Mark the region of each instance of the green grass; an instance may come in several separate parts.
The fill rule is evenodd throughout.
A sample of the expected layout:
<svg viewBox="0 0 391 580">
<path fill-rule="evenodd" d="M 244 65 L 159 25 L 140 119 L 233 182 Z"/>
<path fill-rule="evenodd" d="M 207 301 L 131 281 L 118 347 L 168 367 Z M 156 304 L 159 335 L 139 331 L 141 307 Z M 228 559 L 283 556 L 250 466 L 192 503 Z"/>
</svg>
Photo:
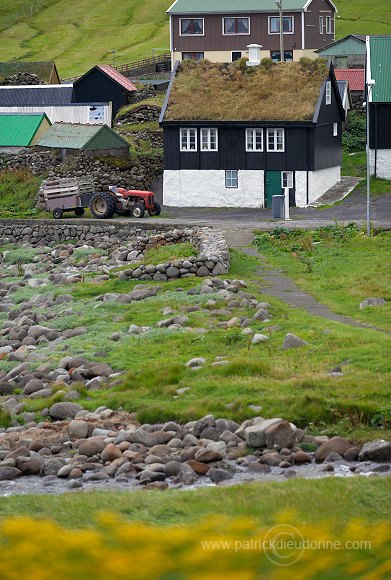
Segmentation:
<svg viewBox="0 0 391 580">
<path fill-rule="evenodd" d="M 364 322 L 391 331 L 391 232 L 383 232 L 378 235 L 368 238 L 364 233 L 353 230 L 344 238 L 346 230 L 337 225 L 327 230 L 334 233 L 321 235 L 318 231 L 289 234 L 281 230 L 276 235 L 260 234 L 257 243 L 272 265 L 283 269 L 287 274 L 295 279 L 299 287 L 312 294 L 322 303 L 327 305 L 335 312 L 355 318 Z M 388 301 L 386 307 L 359 309 L 359 303 L 369 296 L 384 298 Z"/>
<path fill-rule="evenodd" d="M 60 75 L 64 77 L 84 73 L 95 64 L 112 62 L 112 49 L 116 50 L 116 63 L 123 63 L 151 56 L 153 48 L 169 49 L 169 28 L 166 13 L 169 3 L 162 0 L 109 0 L 104 3 L 91 0 L 69 0 L 66 12 L 60 0 L 42 0 L 38 3 L 20 0 L 10 3 L 3 0 L 0 4 L 0 42 L 2 49 L 2 60 L 45 60 L 49 58 L 55 60 L 58 66 Z M 336 37 L 340 38 L 351 33 L 380 34 L 389 33 L 391 22 L 391 10 L 387 3 L 368 0 L 339 0 L 337 4 L 339 12 L 336 21 Z"/>
<path fill-rule="evenodd" d="M 2 48 L 2 60 L 14 59 L 23 60 L 55 60 L 61 77 L 83 73 L 95 64 L 112 62 L 111 49 L 116 50 L 116 63 L 122 63 L 152 56 L 152 48 L 158 47 L 169 48 L 168 27 L 168 19 L 165 13 L 169 5 L 162 0 L 150 0 L 143 2 L 136 0 L 109 0 L 104 3 L 91 0 L 69 0 L 66 12 L 62 2 L 50 0 L 40 4 L 40 9 L 31 16 L 25 3 L 18 0 L 11 5 L 4 2 L 1 11 L 3 32 L 0 33 L 0 41 Z"/>
<path fill-rule="evenodd" d="M 68 493 L 61 495 L 25 495 L 0 497 L 0 517 L 25 516 L 53 519 L 65 527 L 80 528 L 85 526 L 94 527 L 96 516 L 102 512 L 111 512 L 119 515 L 125 520 L 145 522 L 164 526 L 172 524 L 183 525 L 191 524 L 218 513 L 229 518 L 240 516 L 252 517 L 266 525 L 274 525 L 277 514 L 283 510 L 295 512 L 298 524 L 317 524 L 331 520 L 337 531 L 353 519 L 359 518 L 371 522 L 390 520 L 390 478 L 367 478 L 361 477 L 356 479 L 328 478 L 313 481 L 301 479 L 278 483 L 274 482 L 188 491 L 144 492 L 104 492 Z M 311 510 L 308 503 L 311 497 Z"/>
<path fill-rule="evenodd" d="M 0 218 L 18 218 L 41 217 L 46 217 L 50 215 L 35 209 L 35 198 L 40 185 L 40 179 L 34 176 L 27 171 L 23 170 L 17 171 L 0 171 Z"/>
<path fill-rule="evenodd" d="M 359 177 L 362 177 L 362 181 L 355 188 L 366 188 L 366 151 L 359 151 L 351 152 L 344 150 L 343 153 L 341 171 L 343 175 Z M 371 194 L 376 195 L 391 194 L 391 181 L 388 180 L 371 177 L 370 184 Z M 366 189 L 362 194 L 366 195 Z"/>
<path fill-rule="evenodd" d="M 143 260 L 143 263 L 154 264 L 164 263 L 169 261 L 180 260 L 196 256 L 198 252 L 194 245 L 187 241 L 186 243 L 170 244 L 162 246 L 157 246 L 147 251 Z"/>
<path fill-rule="evenodd" d="M 123 107 L 118 111 L 116 118 L 118 121 L 122 117 L 140 107 L 144 105 L 153 105 L 157 106 L 162 107 L 165 97 L 165 92 L 158 92 L 156 96 L 145 99 L 136 103 L 130 104 Z"/>
</svg>

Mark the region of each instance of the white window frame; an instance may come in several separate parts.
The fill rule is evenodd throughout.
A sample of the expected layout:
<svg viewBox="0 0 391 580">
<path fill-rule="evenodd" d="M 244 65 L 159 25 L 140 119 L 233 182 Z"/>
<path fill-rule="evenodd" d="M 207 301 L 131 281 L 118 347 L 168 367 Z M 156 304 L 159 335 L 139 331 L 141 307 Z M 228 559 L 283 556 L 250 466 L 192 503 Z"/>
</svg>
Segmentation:
<svg viewBox="0 0 391 580">
<path fill-rule="evenodd" d="M 240 53 L 241 55 L 240 59 L 241 58 L 243 57 L 243 51 L 241 50 L 235 50 L 231 51 L 231 62 L 236 62 L 234 61 L 233 60 L 233 53 Z M 240 60 L 239 58 L 238 60 Z"/>
<path fill-rule="evenodd" d="M 183 152 L 196 152 L 197 150 L 197 129 L 195 128 L 180 128 L 180 151 Z M 190 136 L 192 131 L 194 131 L 195 143 L 195 148 L 190 148 Z M 186 135 L 186 143 L 187 147 L 183 149 L 183 141 L 182 137 L 185 133 Z"/>
<path fill-rule="evenodd" d="M 280 153 L 285 151 L 285 132 L 284 128 L 268 128 L 267 131 L 266 138 L 267 148 L 267 152 L 273 152 Z M 281 132 L 282 136 L 282 147 L 278 149 L 278 132 Z M 270 148 L 269 143 L 269 135 L 273 135 L 273 148 Z"/>
<path fill-rule="evenodd" d="M 226 17 L 222 17 L 222 32 L 223 36 L 237 36 L 250 35 L 251 33 L 251 21 L 250 17 L 234 16 L 224 16 Z M 247 19 L 248 21 L 248 31 L 247 33 L 243 32 L 238 33 L 234 32 L 232 33 L 226 33 L 225 30 L 225 19 L 228 19 L 226 18 L 243 19 Z"/>
<path fill-rule="evenodd" d="M 268 34 L 271 35 L 278 35 L 280 34 L 279 30 L 278 32 L 272 32 L 271 29 L 271 20 L 275 18 L 279 21 L 279 16 L 269 16 L 268 19 Z M 284 35 L 294 34 L 294 17 L 292 16 L 283 16 L 283 19 L 289 18 L 291 20 L 292 26 L 292 30 L 289 32 L 282 31 Z"/>
<path fill-rule="evenodd" d="M 323 35 L 324 33 L 325 27 L 324 16 L 319 16 L 319 31 L 320 35 Z"/>
<path fill-rule="evenodd" d="M 239 171 L 237 170 L 226 170 L 225 173 L 225 188 L 228 189 L 238 189 L 239 185 Z M 227 185 L 227 182 L 230 181 L 232 182 L 234 180 L 236 181 L 236 185 Z M 236 172 L 236 178 L 231 175 Z M 227 174 L 231 174 L 230 176 Z"/>
<path fill-rule="evenodd" d="M 326 81 L 325 90 L 325 103 L 326 105 L 330 105 L 332 101 L 332 94 L 331 85 L 331 81 Z"/>
<path fill-rule="evenodd" d="M 281 183 L 282 189 L 289 188 L 287 189 L 292 189 L 293 187 L 293 171 L 282 171 L 281 176 Z M 284 181 L 286 181 L 286 185 L 284 188 Z"/>
<path fill-rule="evenodd" d="M 333 123 L 333 136 L 336 137 L 338 136 L 338 123 Z"/>
<path fill-rule="evenodd" d="M 205 35 L 205 19 L 203 18 L 179 18 L 179 36 L 186 37 L 200 37 Z M 195 33 L 183 34 L 182 32 L 182 28 L 181 26 L 182 20 L 201 20 L 202 22 L 202 33 Z"/>
<path fill-rule="evenodd" d="M 333 16 L 326 16 L 326 34 L 328 34 L 332 35 L 334 32 L 333 28 L 334 20 L 332 17 Z"/>
<path fill-rule="evenodd" d="M 263 152 L 264 148 L 264 137 L 262 128 L 247 128 L 245 132 L 245 140 L 246 152 Z M 261 147 L 257 149 L 257 131 L 261 136 Z M 253 142 L 252 143 L 252 148 L 249 148 L 249 141 Z M 251 138 L 250 136 L 251 133 Z"/>
<path fill-rule="evenodd" d="M 218 129 L 216 128 L 201 128 L 200 143 L 200 151 L 203 152 L 214 152 L 218 151 Z M 215 133 L 215 146 L 213 149 L 211 145 L 212 137 L 211 139 L 212 131 L 216 132 Z M 207 137 L 207 148 L 203 148 L 203 137 L 206 133 Z"/>
</svg>

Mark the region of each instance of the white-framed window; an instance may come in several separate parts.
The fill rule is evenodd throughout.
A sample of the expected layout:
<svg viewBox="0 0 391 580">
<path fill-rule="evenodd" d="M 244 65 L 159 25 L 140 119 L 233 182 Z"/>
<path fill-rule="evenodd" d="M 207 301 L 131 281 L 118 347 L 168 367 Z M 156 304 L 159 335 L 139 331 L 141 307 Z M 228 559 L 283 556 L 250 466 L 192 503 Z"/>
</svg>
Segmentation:
<svg viewBox="0 0 391 580">
<path fill-rule="evenodd" d="M 180 151 L 197 151 L 197 129 L 193 128 L 186 129 L 182 128 L 180 130 Z"/>
<path fill-rule="evenodd" d="M 213 128 L 201 128 L 201 151 L 218 151 L 218 133 L 217 129 Z"/>
<path fill-rule="evenodd" d="M 226 170 L 225 173 L 225 187 L 228 188 L 238 188 L 238 170 Z"/>
<path fill-rule="evenodd" d="M 268 16 L 268 34 L 280 34 L 280 20 L 279 16 Z M 283 34 L 294 34 L 294 21 L 293 16 L 283 16 Z"/>
<path fill-rule="evenodd" d="M 271 51 L 270 53 L 272 61 L 275 62 L 280 62 L 281 60 L 281 52 L 279 51 Z M 293 60 L 293 50 L 284 50 L 284 61 L 287 62 L 292 62 Z"/>
<path fill-rule="evenodd" d="M 180 36 L 204 35 L 204 18 L 179 18 L 179 30 Z"/>
<path fill-rule="evenodd" d="M 334 137 L 338 136 L 338 123 L 333 123 L 333 135 Z"/>
<path fill-rule="evenodd" d="M 284 152 L 285 147 L 284 138 L 284 129 L 267 129 L 267 152 Z"/>
<path fill-rule="evenodd" d="M 322 36 L 324 34 L 325 26 L 324 20 L 324 16 L 320 16 L 319 19 L 319 31 Z"/>
<path fill-rule="evenodd" d="M 191 59 L 196 61 L 204 59 L 204 52 L 182 52 L 182 60 Z"/>
<path fill-rule="evenodd" d="M 250 35 L 250 17 L 223 17 L 223 35 Z"/>
<path fill-rule="evenodd" d="M 326 19 L 326 34 L 333 34 L 334 32 L 334 18 L 333 20 L 332 16 L 327 16 Z"/>
<path fill-rule="evenodd" d="M 287 188 L 292 189 L 293 187 L 293 171 L 283 171 L 281 175 L 281 184 L 283 189 Z"/>
<path fill-rule="evenodd" d="M 242 57 L 242 51 L 231 51 L 231 61 L 234 62 L 241 59 Z"/>
<path fill-rule="evenodd" d="M 263 129 L 246 129 L 246 151 L 249 152 L 259 151 L 263 151 Z"/>
<path fill-rule="evenodd" d="M 326 81 L 325 94 L 325 101 L 326 105 L 330 105 L 332 100 L 332 98 L 331 81 Z"/>
</svg>

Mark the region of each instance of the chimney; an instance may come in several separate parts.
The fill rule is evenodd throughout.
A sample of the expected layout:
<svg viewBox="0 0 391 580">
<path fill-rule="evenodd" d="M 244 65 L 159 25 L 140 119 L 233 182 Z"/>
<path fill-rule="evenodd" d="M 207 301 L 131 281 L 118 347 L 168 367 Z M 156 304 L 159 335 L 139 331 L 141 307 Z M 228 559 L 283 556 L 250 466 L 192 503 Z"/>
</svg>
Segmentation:
<svg viewBox="0 0 391 580">
<path fill-rule="evenodd" d="M 248 66 L 256 66 L 260 65 L 260 51 L 262 47 L 262 45 L 256 44 L 251 44 L 246 47 L 249 49 L 249 61 L 245 64 Z"/>
</svg>

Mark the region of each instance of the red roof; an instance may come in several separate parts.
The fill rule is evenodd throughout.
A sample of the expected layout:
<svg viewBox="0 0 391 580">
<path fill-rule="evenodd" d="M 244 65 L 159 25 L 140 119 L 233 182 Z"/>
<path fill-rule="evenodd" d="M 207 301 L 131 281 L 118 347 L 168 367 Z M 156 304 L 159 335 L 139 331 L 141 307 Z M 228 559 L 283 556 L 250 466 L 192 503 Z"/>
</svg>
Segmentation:
<svg viewBox="0 0 391 580">
<path fill-rule="evenodd" d="M 98 68 L 124 88 L 126 91 L 133 92 L 137 90 L 137 87 L 127 78 L 116 70 L 116 69 L 109 65 L 98 65 Z"/>
<path fill-rule="evenodd" d="M 349 81 L 349 87 L 351 91 L 364 91 L 365 79 L 365 73 L 364 69 L 335 69 L 334 72 L 337 80 Z"/>
</svg>

